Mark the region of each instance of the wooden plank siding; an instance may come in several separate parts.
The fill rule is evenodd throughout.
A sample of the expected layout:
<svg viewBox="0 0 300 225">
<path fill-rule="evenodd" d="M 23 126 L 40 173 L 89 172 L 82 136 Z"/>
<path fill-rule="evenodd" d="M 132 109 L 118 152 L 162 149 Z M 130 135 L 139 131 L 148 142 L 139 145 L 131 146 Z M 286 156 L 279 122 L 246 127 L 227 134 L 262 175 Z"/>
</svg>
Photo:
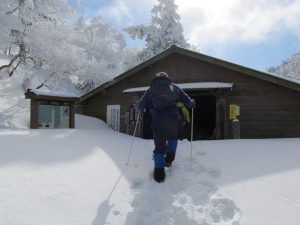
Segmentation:
<svg viewBox="0 0 300 225">
<path fill-rule="evenodd" d="M 136 103 L 140 96 L 132 94 L 124 94 L 123 90 L 136 87 L 149 86 L 151 80 L 156 73 L 163 71 L 168 73 L 173 82 L 178 83 L 201 82 L 226 82 L 235 84 L 232 90 L 223 90 L 218 98 L 225 99 L 226 109 L 229 110 L 229 104 L 236 104 L 240 106 L 240 129 L 241 138 L 266 138 L 289 137 L 300 137 L 300 92 L 268 81 L 264 79 L 259 79 L 244 73 L 240 70 L 226 68 L 212 62 L 204 61 L 198 59 L 190 56 L 174 52 L 147 66 L 124 78 L 112 85 L 84 100 L 83 114 L 99 118 L 106 121 L 106 105 L 121 105 L 121 131 L 125 133 L 124 120 L 124 113 L 128 111 L 130 105 Z M 230 129 L 231 122 L 227 113 L 224 126 Z M 229 134 L 224 138 L 230 138 L 230 131 L 224 131 Z"/>
<path fill-rule="evenodd" d="M 257 79 L 249 79 L 249 83 L 239 83 L 235 82 L 235 88 L 227 100 L 240 106 L 241 115 L 240 116 L 241 138 L 268 138 L 291 137 L 300 137 L 300 93 L 268 82 Z"/>
</svg>

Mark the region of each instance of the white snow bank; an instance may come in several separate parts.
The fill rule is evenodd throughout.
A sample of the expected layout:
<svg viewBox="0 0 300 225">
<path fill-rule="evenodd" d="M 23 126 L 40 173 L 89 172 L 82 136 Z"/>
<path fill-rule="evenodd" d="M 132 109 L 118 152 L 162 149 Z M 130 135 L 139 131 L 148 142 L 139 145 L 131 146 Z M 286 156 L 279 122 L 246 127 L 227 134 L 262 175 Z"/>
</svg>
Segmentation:
<svg viewBox="0 0 300 225">
<path fill-rule="evenodd" d="M 152 180 L 153 161 L 152 160 L 153 141 L 135 138 L 129 165 L 126 166 L 132 137 L 115 132 L 99 120 L 78 115 L 76 119 L 77 129 L 40 130 L 0 130 L 0 137 L 0 224 L 7 224 L 11 225 L 26 224 L 34 225 L 47 224 L 63 225 L 67 224 L 78 225 L 86 224 L 97 225 L 105 224 L 120 225 L 186 224 L 191 225 L 201 224 L 210 225 L 242 225 L 265 224 L 280 225 L 284 224 L 295 225 L 300 224 L 299 212 L 300 208 L 300 180 L 299 151 L 300 139 L 248 140 L 200 141 L 193 142 L 193 159 L 191 159 L 190 141 L 179 141 L 178 152 L 172 168 L 166 170 L 166 182 L 158 184 Z"/>
<path fill-rule="evenodd" d="M 235 204 L 241 209 L 243 215 L 241 220 L 241 224 L 270 224 L 274 225 L 289 224 L 300 224 L 300 191 L 300 163 L 299 165 L 300 153 L 299 149 L 300 143 L 300 138 L 290 139 L 243 140 L 232 140 L 213 142 L 202 142 L 201 147 L 209 153 L 202 158 L 202 162 L 207 166 L 217 166 L 222 171 L 220 178 L 216 180 L 216 184 L 219 188 L 219 191 L 225 194 L 234 200 Z"/>
<path fill-rule="evenodd" d="M 199 153 L 195 148 L 196 156 L 192 163 L 187 150 L 190 142 L 180 142 L 178 158 L 173 168 L 167 170 L 167 177 L 165 183 L 158 184 L 152 180 L 153 163 L 152 159 L 153 141 L 135 138 L 132 155 L 129 165 L 125 165 L 127 160 L 132 137 L 115 132 L 98 120 L 76 115 L 78 125 L 99 124 L 99 129 L 75 129 L 43 130 L 0 130 L 0 141 L 2 145 L 0 152 L 0 224 L 28 224 L 32 225 L 49 224 L 63 225 L 68 224 L 76 225 L 87 224 L 95 225 L 104 224 L 150 225 L 159 223 L 166 224 L 227 224 L 238 223 L 240 216 L 240 211 L 233 201 L 219 193 L 214 183 L 219 171 L 212 172 L 198 162 Z"/>
<path fill-rule="evenodd" d="M 106 123 L 101 120 L 94 118 L 78 114 L 75 114 L 75 127 L 78 129 L 99 129 L 106 128 L 108 127 Z"/>
</svg>

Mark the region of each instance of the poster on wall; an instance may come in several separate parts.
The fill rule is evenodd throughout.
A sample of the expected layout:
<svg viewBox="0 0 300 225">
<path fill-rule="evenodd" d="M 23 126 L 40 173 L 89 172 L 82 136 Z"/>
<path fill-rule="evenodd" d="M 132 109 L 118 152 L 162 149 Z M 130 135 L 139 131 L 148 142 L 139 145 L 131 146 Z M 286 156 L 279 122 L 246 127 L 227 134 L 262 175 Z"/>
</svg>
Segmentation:
<svg viewBox="0 0 300 225">
<path fill-rule="evenodd" d="M 61 106 L 61 113 L 60 117 L 61 121 L 60 124 L 61 122 L 61 127 L 64 128 L 69 128 L 69 107 L 67 106 Z"/>
<path fill-rule="evenodd" d="M 69 106 L 65 106 L 47 105 L 39 105 L 39 128 L 69 128 Z"/>
<path fill-rule="evenodd" d="M 230 104 L 229 111 L 230 115 L 230 119 L 233 120 L 237 119 L 237 116 L 240 116 L 240 106 L 239 106 L 235 104 Z"/>
</svg>

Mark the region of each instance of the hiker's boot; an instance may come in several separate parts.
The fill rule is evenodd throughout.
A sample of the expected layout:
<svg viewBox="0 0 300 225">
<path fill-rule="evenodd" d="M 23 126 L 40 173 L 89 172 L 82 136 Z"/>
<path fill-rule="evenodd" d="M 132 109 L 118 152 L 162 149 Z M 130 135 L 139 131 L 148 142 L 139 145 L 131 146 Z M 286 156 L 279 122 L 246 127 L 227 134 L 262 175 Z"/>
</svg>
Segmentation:
<svg viewBox="0 0 300 225">
<path fill-rule="evenodd" d="M 158 153 L 154 152 L 154 157 L 153 155 L 154 163 L 154 168 L 153 177 L 156 182 L 160 183 L 164 181 L 165 177 L 165 172 L 164 168 L 165 162 L 165 154 L 160 152 Z"/>
<path fill-rule="evenodd" d="M 165 159 L 165 166 L 167 167 L 171 167 L 173 160 L 174 162 L 175 156 L 175 152 L 167 151 Z"/>
<path fill-rule="evenodd" d="M 164 182 L 165 178 L 165 172 L 164 168 L 154 168 L 153 177 L 155 181 L 159 183 Z"/>
</svg>

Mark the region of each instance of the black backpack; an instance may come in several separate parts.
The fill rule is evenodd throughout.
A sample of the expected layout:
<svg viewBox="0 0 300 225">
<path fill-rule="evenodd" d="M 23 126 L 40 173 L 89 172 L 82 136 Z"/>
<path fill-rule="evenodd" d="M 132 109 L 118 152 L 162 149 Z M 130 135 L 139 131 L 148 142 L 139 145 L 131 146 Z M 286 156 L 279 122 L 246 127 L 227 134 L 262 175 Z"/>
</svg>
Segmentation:
<svg viewBox="0 0 300 225">
<path fill-rule="evenodd" d="M 169 79 L 161 77 L 157 77 L 152 80 L 150 87 L 150 93 L 153 106 L 156 109 L 160 109 L 160 110 L 171 106 L 176 104 L 176 96 L 175 94 L 172 86 Z"/>
</svg>

